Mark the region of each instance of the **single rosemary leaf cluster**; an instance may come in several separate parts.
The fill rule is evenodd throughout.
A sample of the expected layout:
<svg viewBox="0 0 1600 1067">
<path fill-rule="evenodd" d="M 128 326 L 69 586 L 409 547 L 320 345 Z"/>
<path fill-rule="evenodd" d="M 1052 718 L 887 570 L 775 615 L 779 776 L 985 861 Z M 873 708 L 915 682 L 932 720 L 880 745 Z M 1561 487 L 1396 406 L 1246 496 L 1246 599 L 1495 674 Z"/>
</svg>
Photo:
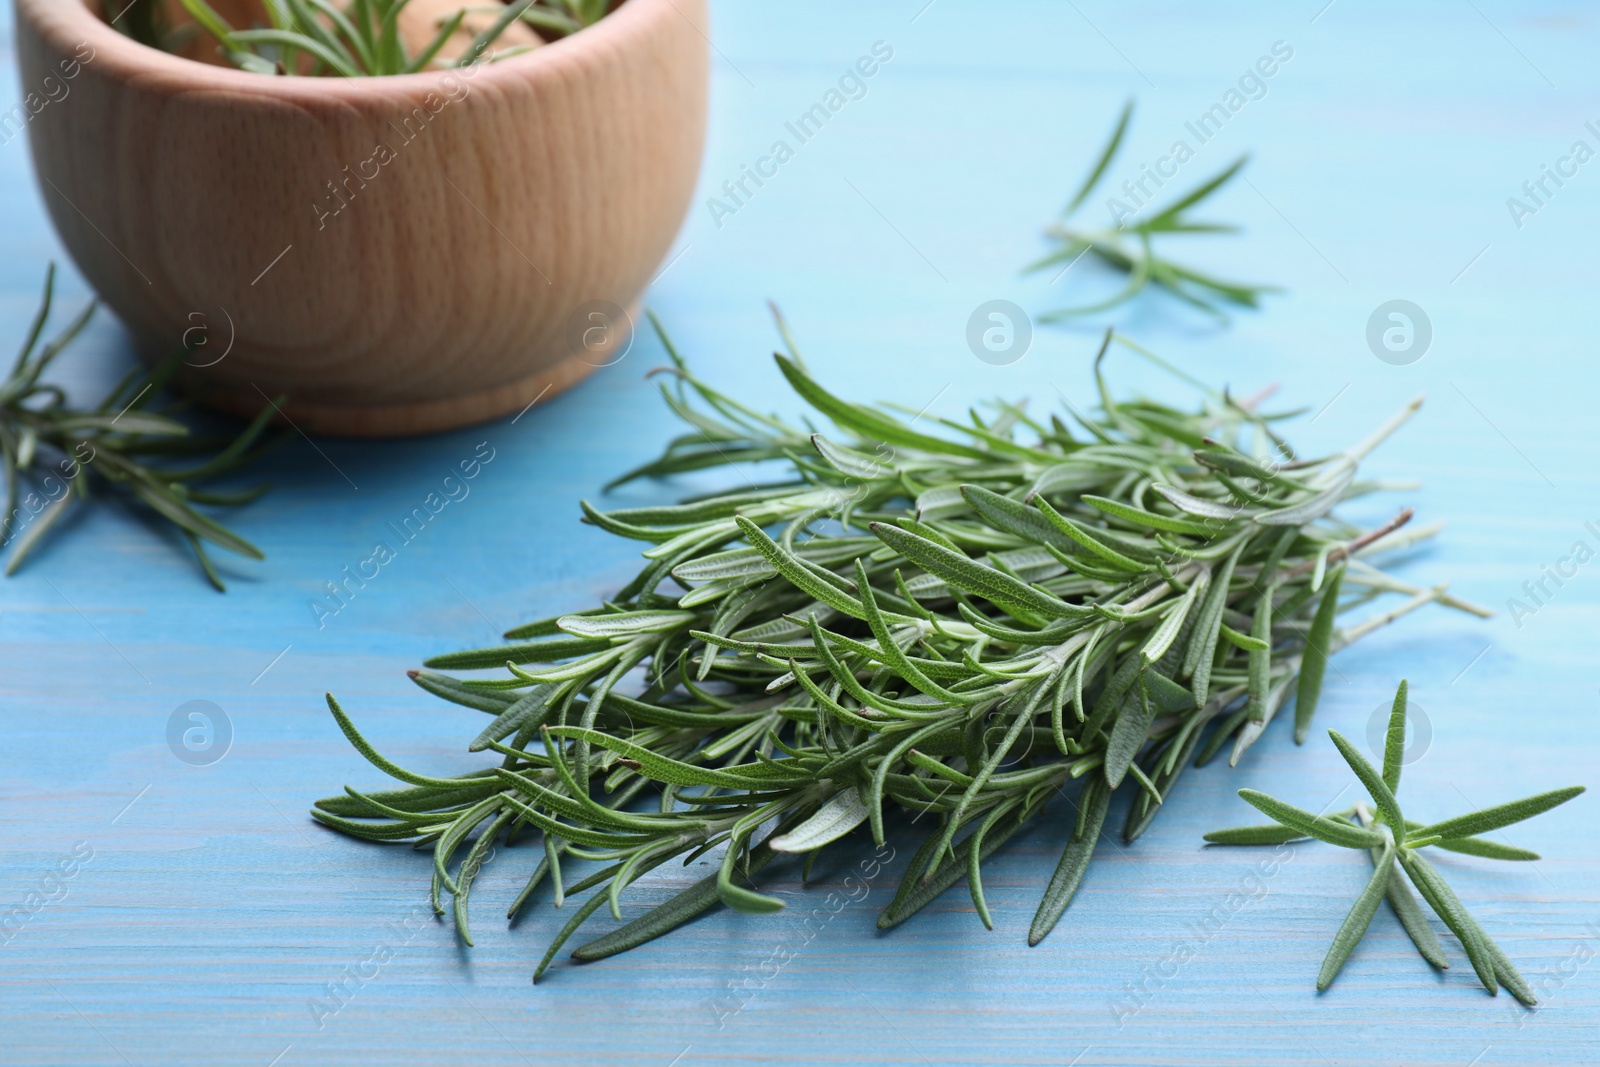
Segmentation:
<svg viewBox="0 0 1600 1067">
<path fill-rule="evenodd" d="M 1108 228 L 1080 227 L 1067 221 L 1098 187 L 1119 151 L 1134 109 L 1131 99 L 1125 106 L 1111 135 L 1085 180 L 1064 209 L 1058 222 L 1045 229 L 1046 238 L 1055 246 L 1049 254 L 1026 269 L 1027 273 L 1056 268 L 1062 272 L 1087 255 L 1127 275 L 1125 286 L 1109 298 L 1091 304 L 1062 308 L 1039 316 L 1041 322 L 1057 321 L 1109 310 L 1131 300 L 1152 284 L 1186 303 L 1215 316 L 1224 317 L 1217 302 L 1256 308 L 1262 295 L 1276 290 L 1271 287 L 1223 280 L 1195 268 L 1164 258 L 1155 251 L 1156 239 L 1166 236 L 1238 232 L 1236 225 L 1192 220 L 1187 213 L 1233 179 L 1248 159 L 1242 156 L 1223 170 L 1152 214 L 1137 214 L 1131 221 L 1120 218 Z"/>
<path fill-rule="evenodd" d="M 91 302 L 55 339 L 41 343 L 53 302 L 54 266 L 47 273 L 41 305 L 8 378 L 0 383 L 0 454 L 6 486 L 5 511 L 0 517 L 0 547 L 10 548 L 4 573 L 12 575 L 78 500 L 92 501 L 102 492 L 138 505 L 176 529 L 191 546 L 207 579 L 220 591 L 225 588 L 202 542 L 254 559 L 265 558 L 258 548 L 197 509 L 197 505 L 232 507 L 252 502 L 267 490 L 265 484 L 244 492 L 213 491 L 199 487 L 237 471 L 270 446 L 256 446 L 278 406 L 268 406 L 239 436 L 230 440 L 195 436 L 171 415 L 181 404 L 157 412 L 152 406 L 187 354 L 181 351 L 150 371 L 136 366 L 91 410 L 73 407 L 61 387 L 39 382 L 43 372 L 88 323 L 96 307 Z M 166 461 L 187 459 L 187 465 L 171 466 Z"/>
<path fill-rule="evenodd" d="M 509 631 L 509 645 L 439 656 L 411 675 L 423 689 L 490 716 L 468 749 L 498 755 L 497 765 L 449 779 L 412 772 L 379 755 L 330 695 L 332 714 L 355 748 L 403 787 L 346 793 L 316 802 L 314 818 L 354 837 L 432 847 L 434 907 L 449 894 L 459 934 L 470 943 L 467 902 L 480 867 L 496 843 L 533 837 L 530 874 L 508 915 L 542 895 L 556 903 L 593 889 L 557 935 L 534 975 L 599 907 L 621 920 L 620 894 L 652 868 L 722 850 L 715 875 L 575 951 L 577 959 L 599 959 L 652 939 L 719 903 L 757 913 L 784 906 L 754 882 L 777 853 L 816 853 L 865 824 L 876 841 L 915 830 L 925 836 L 879 926 L 897 926 L 963 877 L 986 925 L 981 863 L 1053 801 L 1064 851 L 1028 935 L 1038 943 L 1066 909 L 1094 851 L 1115 789 L 1133 792 L 1123 837 L 1131 842 L 1152 822 L 1180 774 L 1230 744 L 1236 762 L 1297 692 L 1297 733 L 1309 725 L 1327 656 L 1418 607 L 1436 602 L 1486 615 L 1437 588 L 1418 588 L 1375 567 L 1373 556 L 1432 535 L 1434 529 L 1403 528 L 1410 510 L 1372 530 L 1335 518 L 1337 504 L 1390 486 L 1357 478 L 1357 464 L 1415 411 L 1413 403 L 1348 450 L 1300 458 L 1274 429 L 1284 415 L 1206 389 L 1196 411 L 1112 396 L 1095 358 L 1098 413 L 1041 419 L 1008 402 L 965 420 L 901 419 L 898 408 L 846 402 L 810 376 L 779 319 L 788 354 L 775 357 L 790 386 L 832 429 L 819 433 L 755 411 L 698 380 L 663 335 L 672 363 L 662 396 L 690 428 L 660 456 L 617 482 L 762 461 L 763 483 L 665 506 L 604 511 L 584 502 L 585 521 L 644 545 L 644 569 L 603 604 Z M 1342 617 L 1389 593 L 1405 600 L 1353 623 Z"/>
<path fill-rule="evenodd" d="M 137 0 L 133 17 L 123 23 L 125 32 L 148 45 L 169 50 L 181 46 L 196 27 L 215 40 L 225 57 L 242 70 L 267 75 L 297 73 L 346 77 L 410 74 L 440 66 L 466 66 L 484 59 L 502 59 L 529 50 L 523 45 L 488 52 L 514 22 L 525 22 L 547 41 L 567 36 L 607 15 L 613 0 L 492 0 L 464 6 L 439 21 L 434 37 L 414 55 L 407 47 L 401 31 L 401 14 L 411 0 L 348 0 L 342 6 L 329 0 L 263 0 L 268 25 L 235 29 L 205 0 L 179 0 L 193 23 L 172 29 L 163 24 L 156 0 Z M 446 62 L 439 55 L 472 13 L 496 15 L 459 56 Z"/>
<path fill-rule="evenodd" d="M 1439 873 L 1418 850 L 1428 846 L 1493 859 L 1532 861 L 1539 854 L 1478 836 L 1538 815 L 1585 792 L 1582 786 L 1565 787 L 1426 825 L 1406 820 L 1394 793 L 1399 786 L 1406 733 L 1407 683 L 1400 682 L 1389 719 L 1381 774 L 1342 734 L 1330 729 L 1330 738 L 1370 794 L 1372 809 L 1362 804 L 1330 816 L 1315 815 L 1257 791 L 1242 789 L 1239 796 L 1276 821 L 1272 824 L 1219 830 L 1204 835 L 1207 842 L 1231 845 L 1275 844 L 1310 838 L 1367 852 L 1376 870 L 1344 920 L 1322 964 L 1317 983 L 1318 991 L 1328 988 L 1367 929 L 1380 903 L 1385 898 L 1424 960 L 1440 970 L 1449 966 L 1440 944 L 1400 873 L 1402 869 L 1422 898 L 1460 941 L 1483 987 L 1494 996 L 1503 984 L 1523 1005 L 1534 1006 L 1538 999 L 1507 956 L 1469 913 Z"/>
</svg>

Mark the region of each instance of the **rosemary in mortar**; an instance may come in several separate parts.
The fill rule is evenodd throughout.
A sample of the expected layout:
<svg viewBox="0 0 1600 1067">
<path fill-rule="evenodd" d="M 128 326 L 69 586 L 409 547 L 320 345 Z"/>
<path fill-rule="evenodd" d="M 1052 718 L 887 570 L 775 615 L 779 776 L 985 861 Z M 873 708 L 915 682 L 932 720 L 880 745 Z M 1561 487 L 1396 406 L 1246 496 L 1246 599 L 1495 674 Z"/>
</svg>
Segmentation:
<svg viewBox="0 0 1600 1067">
<path fill-rule="evenodd" d="M 436 35 L 414 55 L 406 47 L 399 20 L 410 0 L 350 0 L 340 7 L 329 0 L 263 0 L 269 26 L 235 29 L 205 0 L 179 0 L 196 25 L 217 41 L 223 55 L 242 70 L 268 75 L 305 72 L 314 76 L 377 76 L 415 73 L 438 66 L 467 66 L 480 61 L 506 58 L 528 50 L 528 45 L 488 51 L 514 22 L 526 22 L 545 40 L 556 40 L 595 22 L 608 13 L 613 0 L 519 0 L 464 5 L 452 15 L 439 21 Z M 472 12 L 496 16 L 459 56 L 445 62 L 438 57 Z M 127 31 L 156 48 L 174 44 L 147 16 L 130 23 Z"/>
<path fill-rule="evenodd" d="M 1065 207 L 1059 220 L 1044 232 L 1055 248 L 1024 272 L 1058 268 L 1063 273 L 1080 259 L 1090 255 L 1128 277 L 1124 287 L 1109 298 L 1090 304 L 1059 309 L 1039 316 L 1041 322 L 1057 321 L 1109 310 L 1131 300 L 1152 284 L 1182 301 L 1218 317 L 1224 317 L 1216 302 L 1256 308 L 1262 295 L 1275 290 L 1271 287 L 1224 280 L 1158 255 L 1155 247 L 1158 237 L 1237 232 L 1237 225 L 1192 220 L 1187 213 L 1226 185 L 1248 161 L 1243 155 L 1223 170 L 1154 213 L 1139 214 L 1126 204 L 1113 213 L 1114 221 L 1110 228 L 1091 228 L 1069 224 L 1069 219 L 1097 188 L 1119 151 L 1132 116 L 1133 101 L 1125 105 L 1111 136 L 1084 181 Z M 1134 220 L 1121 217 L 1125 210 Z"/>
<path fill-rule="evenodd" d="M 198 487 L 236 472 L 264 449 L 254 447 L 283 399 L 266 409 L 233 440 L 191 436 L 188 427 L 170 416 L 179 404 L 158 412 L 151 407 L 189 352 L 178 352 L 151 371 L 135 366 L 92 410 L 73 407 L 61 387 L 39 382 L 44 371 L 89 322 L 96 307 L 92 302 L 52 340 L 41 343 L 54 301 L 54 266 L 47 272 L 41 305 L 7 379 L 0 383 L 0 457 L 6 485 L 5 511 L 0 516 L 0 545 L 10 547 L 5 572 L 9 577 L 50 533 L 77 500 L 92 501 L 103 491 L 134 503 L 175 528 L 190 545 L 207 579 L 220 591 L 226 589 L 204 547 L 204 541 L 252 559 L 265 558 L 258 548 L 197 509 L 196 505 L 230 507 L 247 504 L 266 492 L 266 484 L 244 492 L 219 492 Z M 193 457 L 190 465 L 175 467 L 153 461 Z"/>
<path fill-rule="evenodd" d="M 1328 988 L 1367 929 L 1381 901 L 1386 899 L 1422 957 L 1435 968 L 1446 969 L 1449 963 L 1416 900 L 1398 873 L 1401 869 L 1432 910 L 1459 939 L 1482 985 L 1493 996 L 1503 984 L 1523 1005 L 1534 1006 L 1538 999 L 1510 960 L 1461 903 L 1439 873 L 1418 850 L 1428 846 L 1493 859 L 1531 861 L 1540 858 L 1536 852 L 1478 837 L 1554 808 L 1586 791 L 1582 786 L 1565 787 L 1426 825 L 1405 820 L 1395 793 L 1399 786 L 1406 735 L 1407 683 L 1402 680 L 1391 708 L 1381 774 L 1345 737 L 1330 729 L 1330 738 L 1371 796 L 1371 807 L 1361 804 L 1328 817 L 1316 815 L 1254 790 L 1242 789 L 1239 796 L 1276 821 L 1272 824 L 1219 830 L 1205 835 L 1207 842 L 1232 845 L 1274 844 L 1310 838 L 1367 852 L 1376 869 L 1344 920 L 1324 960 L 1317 981 L 1318 991 Z"/>
<path fill-rule="evenodd" d="M 696 378 L 662 334 L 673 363 L 662 395 L 690 430 L 620 482 L 752 462 L 778 464 L 784 473 L 761 486 L 688 499 L 679 505 L 604 511 L 584 502 L 585 521 L 646 545 L 644 569 L 604 604 L 510 630 L 507 645 L 439 656 L 411 675 L 422 688 L 491 717 L 468 749 L 498 754 L 498 764 L 453 778 L 414 773 L 381 756 L 329 694 L 331 713 L 356 750 L 403 786 L 318 800 L 313 818 L 354 837 L 433 849 L 432 904 L 450 895 L 459 935 L 470 944 L 468 897 L 495 842 L 537 832 L 539 861 L 508 911 L 513 917 L 542 891 L 555 903 L 593 889 L 553 940 L 534 977 L 598 908 L 621 920 L 620 894 L 654 867 L 722 850 L 716 874 L 575 951 L 578 960 L 600 959 L 657 937 L 719 903 L 757 913 L 784 907 L 752 881 L 778 853 L 816 853 L 864 824 L 881 844 L 896 810 L 935 818 L 878 926 L 897 926 L 964 877 L 980 920 L 990 925 L 980 865 L 1058 795 L 1070 806 L 1058 823 L 1066 845 L 1028 934 L 1037 944 L 1066 909 L 1098 842 L 1114 790 L 1134 792 L 1122 836 L 1135 840 L 1159 813 L 1178 776 L 1231 742 L 1236 763 L 1299 687 L 1299 718 L 1308 721 L 1328 655 L 1430 602 L 1488 613 L 1381 571 L 1370 559 L 1434 534 L 1408 525 L 1410 509 L 1369 530 L 1334 517 L 1336 504 L 1392 485 L 1357 479 L 1357 464 L 1417 410 L 1413 402 L 1348 450 L 1300 458 L 1274 428 L 1287 416 L 1203 387 L 1197 411 L 1111 395 L 1100 366 L 1113 342 L 1160 363 L 1156 356 L 1108 332 L 1095 363 L 1098 413 L 1041 419 L 1008 402 L 965 420 L 899 418 L 900 408 L 850 403 L 825 390 L 806 370 L 780 318 L 787 353 L 775 359 L 796 394 L 836 428 L 821 434 L 749 408 Z M 1339 617 L 1389 593 L 1405 600 L 1350 624 Z"/>
</svg>

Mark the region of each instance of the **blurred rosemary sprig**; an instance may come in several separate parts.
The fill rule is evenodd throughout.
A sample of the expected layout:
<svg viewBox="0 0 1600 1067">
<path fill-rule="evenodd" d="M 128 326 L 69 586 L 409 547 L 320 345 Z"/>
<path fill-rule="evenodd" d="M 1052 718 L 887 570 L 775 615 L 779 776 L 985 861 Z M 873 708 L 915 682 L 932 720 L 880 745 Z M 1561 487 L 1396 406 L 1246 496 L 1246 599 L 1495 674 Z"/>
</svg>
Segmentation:
<svg viewBox="0 0 1600 1067">
<path fill-rule="evenodd" d="M 1110 310 L 1131 300 L 1152 284 L 1186 303 L 1215 316 L 1224 317 L 1217 302 L 1254 308 L 1273 287 L 1228 281 L 1163 257 L 1156 250 L 1157 239 L 1170 235 L 1238 232 L 1236 225 L 1192 220 L 1187 213 L 1229 182 L 1248 160 L 1244 156 L 1156 212 L 1148 213 L 1140 195 L 1150 195 L 1147 188 L 1123 194 L 1134 200 L 1132 205 L 1120 202 L 1111 227 L 1080 227 L 1067 221 L 1094 192 L 1120 149 L 1133 113 L 1133 101 L 1127 102 L 1111 135 L 1085 180 L 1064 208 L 1059 220 L 1044 231 L 1054 248 L 1047 256 L 1026 268 L 1026 273 L 1056 268 L 1061 274 L 1082 258 L 1091 256 L 1128 276 L 1124 287 L 1107 299 L 1089 304 L 1058 309 L 1039 316 L 1040 321 L 1057 321 Z M 1146 172 L 1140 180 L 1164 184 L 1160 178 Z"/>
<path fill-rule="evenodd" d="M 73 407 L 60 386 L 39 383 L 42 373 L 88 323 L 97 305 L 91 303 L 52 340 L 41 344 L 53 303 L 54 265 L 47 272 L 41 305 L 7 379 L 0 383 L 0 455 L 6 488 L 5 512 L 0 517 L 0 546 L 10 549 L 4 573 L 11 576 L 78 499 L 88 502 L 104 491 L 138 504 L 177 529 L 190 544 L 207 579 L 220 591 L 225 588 L 202 543 L 207 542 L 252 559 L 265 558 L 258 548 L 198 510 L 196 505 L 233 507 L 249 503 L 266 491 L 266 484 L 244 492 L 216 492 L 198 487 L 233 473 L 261 452 L 255 446 L 276 410 L 276 404 L 266 409 L 233 441 L 191 437 L 188 426 L 151 407 L 188 353 L 180 351 L 154 369 L 133 368 L 93 410 Z M 197 461 L 181 467 L 158 465 L 152 460 L 197 457 Z"/>
<path fill-rule="evenodd" d="M 1329 736 L 1371 796 L 1371 809 L 1362 804 L 1330 816 L 1319 816 L 1254 790 L 1242 789 L 1239 796 L 1276 821 L 1272 824 L 1219 830 L 1205 835 L 1207 842 L 1232 845 L 1276 844 L 1311 838 L 1367 852 L 1376 870 L 1344 920 L 1322 964 L 1317 983 L 1318 991 L 1328 988 L 1367 929 L 1381 901 L 1385 898 L 1423 958 L 1436 969 L 1449 967 L 1443 949 L 1398 871 L 1402 870 L 1423 899 L 1461 943 L 1482 985 L 1493 996 L 1503 984 L 1518 1000 L 1531 1008 L 1538 1000 L 1510 960 L 1461 903 L 1439 873 L 1418 850 L 1428 846 L 1491 859 L 1537 861 L 1539 854 L 1478 836 L 1541 814 L 1585 792 L 1582 786 L 1565 787 L 1426 825 L 1405 820 L 1395 793 L 1399 786 L 1406 735 L 1407 684 L 1401 681 L 1389 718 L 1381 773 L 1336 729 Z"/>
<path fill-rule="evenodd" d="M 1353 447 L 1321 457 L 1299 458 L 1274 428 L 1287 416 L 1206 388 L 1196 410 L 1113 396 L 1099 369 L 1112 342 L 1156 358 L 1108 332 L 1095 363 L 1099 412 L 1037 419 L 1016 403 L 956 421 L 842 400 L 809 375 L 779 319 L 788 354 L 776 362 L 795 393 L 836 428 L 823 434 L 753 410 L 696 378 L 663 335 L 672 362 L 662 396 L 691 429 L 622 481 L 767 460 L 770 480 L 672 505 L 604 511 L 584 502 L 585 521 L 646 545 L 644 569 L 602 605 L 513 629 L 502 646 L 439 656 L 411 675 L 424 690 L 491 716 L 468 750 L 498 753 L 499 763 L 452 779 L 418 774 L 382 757 L 329 695 L 333 717 L 356 749 L 403 786 L 318 800 L 313 818 L 354 837 L 433 848 L 433 906 L 449 893 L 458 932 L 470 943 L 468 900 L 480 868 L 498 841 L 539 833 L 538 863 L 508 911 L 513 918 L 544 886 L 554 902 L 594 889 L 556 936 L 534 975 L 599 907 L 621 920 L 620 894 L 653 867 L 722 849 L 717 874 L 574 952 L 583 961 L 612 955 L 658 936 L 719 903 L 758 913 L 785 906 L 751 882 L 778 853 L 816 853 L 866 823 L 876 842 L 929 814 L 928 830 L 879 926 L 899 925 L 963 877 L 986 925 L 981 863 L 1058 795 L 1069 804 L 1062 858 L 1031 925 L 1030 944 L 1043 939 L 1065 910 L 1095 850 L 1114 790 L 1133 791 L 1123 838 L 1136 839 L 1162 809 L 1179 775 L 1231 743 L 1235 763 L 1276 717 L 1296 686 L 1304 732 L 1329 654 L 1430 602 L 1486 614 L 1436 588 L 1420 588 L 1379 570 L 1369 559 L 1434 534 L 1406 526 L 1409 509 L 1370 529 L 1334 517 L 1337 504 L 1395 485 L 1357 479 L 1357 464 L 1417 410 L 1414 402 Z M 1404 601 L 1352 624 L 1339 617 L 1389 593 Z M 461 678 L 440 672 L 494 670 L 503 675 Z"/>
<path fill-rule="evenodd" d="M 526 22 L 545 40 L 555 40 L 590 25 L 608 13 L 613 0 L 520 0 L 463 6 L 452 15 L 439 21 L 436 35 L 414 54 L 407 48 L 399 21 L 410 0 L 349 0 L 341 6 L 329 0 L 263 0 L 269 25 L 235 29 L 205 0 L 179 0 L 196 25 L 216 40 L 225 58 L 243 70 L 266 75 L 296 73 L 349 77 L 409 74 L 439 66 L 462 67 L 486 59 L 503 59 L 529 50 L 528 44 L 488 51 L 513 23 Z M 496 15 L 460 55 L 445 62 L 438 57 L 469 15 L 475 13 Z M 126 25 L 130 34 L 155 47 L 171 47 L 171 40 L 147 13 Z"/>
</svg>

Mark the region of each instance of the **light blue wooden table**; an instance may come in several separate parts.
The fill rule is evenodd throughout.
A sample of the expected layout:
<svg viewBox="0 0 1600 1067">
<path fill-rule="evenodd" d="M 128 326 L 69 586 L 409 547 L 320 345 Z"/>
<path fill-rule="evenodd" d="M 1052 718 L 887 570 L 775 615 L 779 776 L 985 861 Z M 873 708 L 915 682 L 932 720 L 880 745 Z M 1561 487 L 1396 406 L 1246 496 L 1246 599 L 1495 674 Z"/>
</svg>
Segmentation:
<svg viewBox="0 0 1600 1067">
<path fill-rule="evenodd" d="M 1104 847 L 1061 927 L 1032 951 L 1024 932 L 1060 844 L 1053 826 L 1023 838 L 996 862 L 987 886 L 998 929 L 985 933 L 959 889 L 889 937 L 873 928 L 906 855 L 808 942 L 802 923 L 852 862 L 844 857 L 811 888 L 780 879 L 789 910 L 766 918 L 719 913 L 627 957 L 527 980 L 560 915 L 543 905 L 513 930 L 496 921 L 530 861 L 506 856 L 479 883 L 476 950 L 459 948 L 448 924 L 408 924 L 424 902 L 427 860 L 406 850 L 367 847 L 317 829 L 306 806 L 346 784 L 376 784 L 321 707 L 332 688 L 381 746 L 414 768 L 453 774 L 481 763 L 463 750 L 477 714 L 429 699 L 403 673 L 431 653 L 483 644 L 516 622 L 588 604 L 633 573 L 632 547 L 577 523 L 577 500 L 676 432 L 643 374 L 662 354 L 646 337 L 624 361 L 518 421 L 406 442 L 293 441 L 267 465 L 277 490 L 236 519 L 269 560 L 228 567 L 229 594 L 212 593 L 182 554 L 134 515 L 86 514 L 0 591 L 0 907 L 50 897 L 0 944 L 0 1062 L 24 1064 L 639 1063 L 1434 1064 L 1448 1066 L 1600 1062 L 1600 848 L 1591 796 L 1516 830 L 1513 838 L 1548 857 L 1532 866 L 1443 859 L 1458 890 L 1545 998 L 1534 1014 L 1480 992 L 1464 964 L 1435 976 L 1384 912 L 1329 994 L 1312 992 L 1323 948 L 1367 872 L 1345 852 L 1305 845 L 1263 879 L 1254 854 L 1202 849 L 1202 830 L 1250 820 L 1234 789 L 1254 785 L 1316 807 L 1349 779 L 1326 742 L 1297 749 L 1275 728 L 1242 765 L 1186 775 L 1168 811 L 1133 848 Z M 1395 6 L 1356 0 L 1265 5 L 897 2 L 716 5 L 712 127 L 701 191 L 650 301 L 707 377 L 785 412 L 763 300 L 781 301 L 817 374 L 847 394 L 883 397 L 953 415 L 990 394 L 1090 403 L 1091 326 L 1040 329 L 1025 360 L 1005 368 L 975 360 L 963 337 L 973 307 L 1000 297 L 1039 311 L 1110 286 L 1085 263 L 1058 282 L 1017 274 L 1128 94 L 1142 105 L 1115 183 L 1156 159 L 1278 41 L 1293 53 L 1182 171 L 1190 181 L 1250 150 L 1254 160 L 1213 213 L 1246 224 L 1245 237 L 1197 242 L 1193 260 L 1288 290 L 1223 330 L 1158 299 L 1121 313 L 1118 324 L 1202 377 L 1251 391 L 1269 382 L 1321 415 L 1295 435 L 1310 449 L 1346 443 L 1420 390 L 1424 413 L 1373 460 L 1378 471 L 1426 480 L 1402 499 L 1450 528 L 1404 570 L 1498 609 L 1485 623 L 1433 609 L 1337 658 L 1320 720 L 1357 735 L 1403 673 L 1436 733 L 1406 777 L 1410 804 L 1433 816 L 1595 776 L 1600 561 L 1581 569 L 1519 627 L 1504 606 L 1600 521 L 1594 355 L 1600 163 L 1588 163 L 1517 225 L 1506 202 L 1581 139 L 1600 149 L 1595 13 L 1572 5 L 1477 0 Z M 0 147 L 0 337 L 20 338 L 47 260 L 59 257 L 20 138 Z M 495 456 L 471 488 L 323 627 L 307 604 L 483 441 Z M 732 215 L 705 204 L 880 40 L 894 56 L 826 126 Z M 1435 333 L 1426 358 L 1405 367 L 1379 361 L 1363 339 L 1372 309 L 1398 297 L 1424 307 Z M 209 767 L 180 763 L 165 741 L 169 715 L 189 700 L 214 701 L 232 722 L 232 750 Z M 65 384 L 87 396 L 131 361 L 120 327 L 105 317 L 59 369 Z M 661 898 L 699 873 L 676 869 L 646 883 L 633 907 Z M 1179 390 L 1128 361 L 1115 369 L 1124 386 Z M 759 992 L 718 1024 L 730 983 Z M 798 951 L 776 976 L 760 969 L 780 944 Z M 665 500 L 673 488 L 645 486 L 619 500 Z M 70 880 L 45 881 L 60 859 L 77 855 Z"/>
</svg>

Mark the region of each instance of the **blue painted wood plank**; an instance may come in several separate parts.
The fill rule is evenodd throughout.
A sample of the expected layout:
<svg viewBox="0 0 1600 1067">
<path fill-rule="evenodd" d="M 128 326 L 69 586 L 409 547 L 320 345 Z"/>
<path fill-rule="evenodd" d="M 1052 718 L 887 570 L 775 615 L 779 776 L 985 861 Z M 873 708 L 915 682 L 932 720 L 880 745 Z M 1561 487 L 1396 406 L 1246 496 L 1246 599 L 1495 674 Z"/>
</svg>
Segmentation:
<svg viewBox="0 0 1600 1067">
<path fill-rule="evenodd" d="M 906 861 L 907 845 L 856 901 L 845 879 L 867 851 L 841 854 L 805 888 L 793 869 L 772 876 L 790 909 L 771 918 L 717 914 L 637 953 L 527 981 L 561 915 L 541 906 L 510 930 L 498 918 L 532 860 L 511 848 L 481 880 L 472 951 L 425 915 L 426 859 L 407 850 L 366 847 L 317 830 L 304 815 L 313 798 L 374 780 L 320 707 L 330 687 L 386 750 L 409 765 L 449 774 L 479 765 L 461 746 L 480 720 L 414 689 L 403 673 L 430 653 L 480 644 L 517 622 L 592 602 L 632 574 L 633 548 L 576 523 L 576 501 L 676 432 L 643 373 L 662 353 L 644 336 L 624 361 L 519 421 L 398 443 L 295 442 L 265 465 L 278 488 L 236 521 L 269 560 L 226 566 L 232 592 L 212 594 L 177 548 L 130 514 L 87 513 L 0 591 L 0 905 L 45 900 L 0 945 L 0 1029 L 6 1062 L 97 1064 L 539 1063 L 1562 1064 L 1600 1061 L 1600 851 L 1585 798 L 1514 833 L 1548 858 L 1526 867 L 1449 857 L 1451 880 L 1546 1000 L 1536 1013 L 1481 994 L 1464 964 L 1434 975 L 1384 913 L 1328 994 L 1312 992 L 1323 949 L 1365 873 L 1349 856 L 1306 845 L 1272 854 L 1204 850 L 1199 833 L 1249 818 L 1234 789 L 1260 787 L 1317 807 L 1349 779 L 1326 743 L 1297 749 L 1275 728 L 1237 771 L 1215 766 L 1184 777 L 1167 812 L 1135 846 L 1106 845 L 1058 931 L 1030 951 L 1024 933 L 1065 834 L 1062 804 L 997 860 L 986 884 L 998 930 L 985 932 L 959 889 L 889 936 L 872 925 Z M 700 192 L 651 302 L 695 364 L 731 391 L 793 411 L 767 356 L 776 342 L 762 301 L 780 300 L 816 373 L 847 394 L 889 398 L 951 416 L 986 395 L 1090 402 L 1091 326 L 1039 329 L 1027 358 L 1007 368 L 979 363 L 963 340 L 971 309 L 999 297 L 1039 311 L 1113 286 L 1084 263 L 1059 281 L 1017 275 L 1127 95 L 1141 104 L 1114 186 L 1189 139 L 1185 183 L 1251 151 L 1250 169 L 1214 206 L 1246 236 L 1197 242 L 1191 257 L 1223 274 L 1283 284 L 1288 291 L 1224 330 L 1156 300 L 1119 315 L 1119 325 L 1201 377 L 1252 391 L 1271 381 L 1315 413 L 1294 434 L 1307 450 L 1342 445 L 1421 390 L 1428 406 L 1372 465 L 1426 485 L 1393 498 L 1451 526 L 1404 569 L 1501 610 L 1487 623 L 1430 611 L 1336 658 L 1319 719 L 1357 737 L 1403 673 L 1436 731 L 1426 755 L 1406 770 L 1409 803 L 1432 817 L 1590 776 L 1595 762 L 1597 562 L 1577 569 L 1532 615 L 1514 621 L 1505 602 L 1596 535 L 1594 292 L 1600 163 L 1583 166 L 1517 226 L 1505 202 L 1582 140 L 1598 149 L 1593 13 L 1553 3 L 1186 5 L 892 3 L 716 6 L 712 132 Z M 20 336 L 55 243 L 20 138 L 0 145 L 0 336 Z M 731 214 L 707 206 L 878 42 L 894 52 L 853 98 Z M 480 446 L 493 451 L 478 477 L 331 617 L 309 605 Z M 1427 357 L 1407 367 L 1380 363 L 1363 340 L 1372 309 L 1395 297 L 1422 305 L 1435 330 Z M 232 722 L 232 750 L 210 767 L 179 763 L 164 740 L 170 713 L 190 699 L 216 702 Z M 111 382 L 131 360 L 120 328 L 103 318 L 59 369 L 65 385 L 87 395 Z M 1279 42 L 1293 53 L 1203 146 L 1187 128 Z M 702 868 L 661 871 L 627 907 L 634 912 L 699 877 Z M 1143 365 L 1113 368 L 1126 387 L 1184 395 Z M 619 502 L 667 499 L 671 486 L 619 492 Z M 3 84 L 17 92 L 6 14 Z"/>
</svg>

